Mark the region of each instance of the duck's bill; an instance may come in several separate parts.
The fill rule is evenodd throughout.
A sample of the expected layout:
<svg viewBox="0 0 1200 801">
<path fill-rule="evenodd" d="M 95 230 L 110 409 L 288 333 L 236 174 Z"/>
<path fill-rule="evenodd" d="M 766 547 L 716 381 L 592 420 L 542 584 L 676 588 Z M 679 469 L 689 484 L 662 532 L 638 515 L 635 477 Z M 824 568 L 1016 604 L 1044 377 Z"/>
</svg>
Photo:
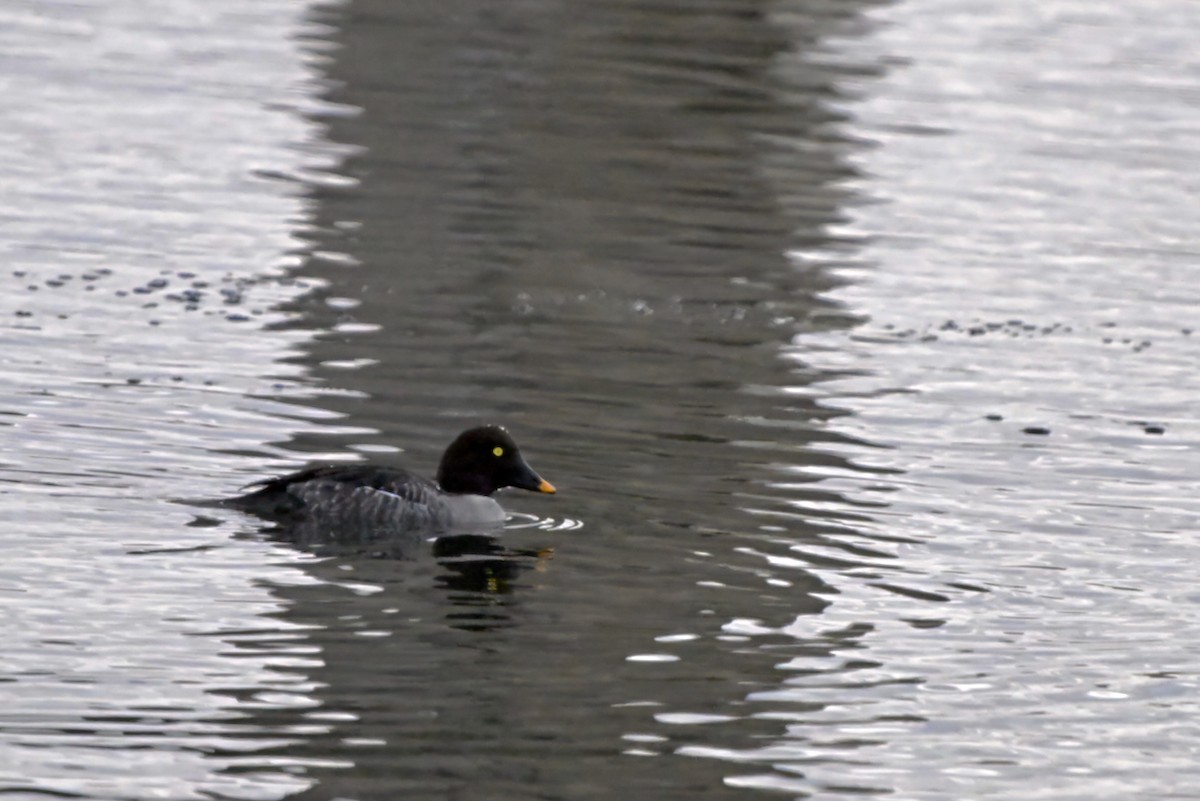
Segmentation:
<svg viewBox="0 0 1200 801">
<path fill-rule="evenodd" d="M 512 486 L 530 491 L 552 494 L 556 492 L 556 488 L 547 481 L 542 478 L 530 468 L 526 465 L 523 465 L 522 473 L 516 480 L 512 482 Z"/>
<path fill-rule="evenodd" d="M 556 488 L 550 483 L 531 471 L 527 480 L 524 480 L 513 486 L 530 491 L 551 494 L 556 493 Z"/>
</svg>

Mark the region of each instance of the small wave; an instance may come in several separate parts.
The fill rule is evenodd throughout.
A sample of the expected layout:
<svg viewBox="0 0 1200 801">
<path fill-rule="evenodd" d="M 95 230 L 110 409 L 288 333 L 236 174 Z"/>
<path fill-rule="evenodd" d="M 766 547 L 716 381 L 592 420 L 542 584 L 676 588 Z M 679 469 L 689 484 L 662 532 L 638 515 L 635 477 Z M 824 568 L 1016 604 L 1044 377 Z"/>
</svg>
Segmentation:
<svg viewBox="0 0 1200 801">
<path fill-rule="evenodd" d="M 519 529 L 534 528 L 546 531 L 573 531 L 583 528 L 584 524 L 579 520 L 564 518 L 560 519 L 549 517 L 544 518 L 533 515 L 521 513 L 510 513 L 505 523 L 505 529 Z"/>
</svg>

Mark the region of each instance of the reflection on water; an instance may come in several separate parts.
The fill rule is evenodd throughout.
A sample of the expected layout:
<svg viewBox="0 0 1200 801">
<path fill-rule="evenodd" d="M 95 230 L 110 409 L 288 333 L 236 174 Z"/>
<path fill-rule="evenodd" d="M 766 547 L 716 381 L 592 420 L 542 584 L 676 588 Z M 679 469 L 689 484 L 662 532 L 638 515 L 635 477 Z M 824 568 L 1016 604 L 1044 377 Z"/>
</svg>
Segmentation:
<svg viewBox="0 0 1200 801">
<path fill-rule="evenodd" d="M 560 491 L 552 500 L 506 497 L 515 512 L 586 521 L 578 532 L 559 525 L 509 529 L 501 542 L 478 540 L 464 558 L 376 559 L 339 557 L 307 565 L 321 583 L 288 591 L 287 620 L 307 624 L 325 659 L 316 673 L 324 710 L 356 712 L 334 737 L 318 737 L 303 749 L 355 762 L 354 769 L 317 771 L 312 797 L 443 797 L 481 786 L 491 798 L 527 798 L 537 787 L 588 799 L 628 793 L 659 798 L 742 794 L 720 761 L 690 759 L 685 745 L 732 744 L 773 733 L 777 724 L 745 715 L 743 688 L 770 680 L 784 647 L 747 653 L 748 636 L 724 625 L 771 612 L 820 613 L 833 587 L 805 570 L 763 568 L 759 552 L 781 558 L 798 535 L 839 555 L 864 551 L 832 535 L 875 507 L 864 503 L 848 513 L 837 492 L 816 491 L 827 512 L 819 522 L 796 514 L 769 481 L 819 442 L 854 442 L 823 425 L 838 414 L 781 387 L 794 380 L 777 354 L 796 332 L 849 326 L 854 320 L 819 295 L 837 286 L 826 269 L 797 270 L 787 251 L 821 241 L 831 253 L 854 248 L 827 238 L 821 228 L 841 220 L 851 144 L 836 131 L 835 85 L 846 70 L 790 43 L 793 24 L 814 35 L 854 34 L 852 16 L 812 13 L 777 23 L 757 9 L 643 7 L 600 3 L 578 20 L 557 6 L 531 18 L 517 8 L 463 9 L 453 25 L 415 9 L 357 2 L 341 21 L 339 58 L 329 66 L 337 103 L 364 108 L 362 116 L 331 120 L 331 136 L 361 148 L 346 169 L 361 180 L 355 191 L 323 196 L 315 235 L 320 252 L 345 251 L 348 259 L 312 259 L 303 270 L 323 287 L 292 307 L 328 327 L 355 325 L 363 334 L 320 338 L 309 360 L 317 377 L 364 392 L 321 401 L 365 426 L 360 435 L 338 439 L 378 457 L 400 442 L 405 466 L 432 464 L 446 433 L 470 421 L 504 420 Z M 329 451 L 328 438 L 313 432 L 291 443 L 301 450 Z M 332 597 L 327 588 L 347 578 L 375 591 Z M 820 464 L 858 476 L 855 461 L 832 452 Z M 395 72 L 381 82 L 375 58 L 387 51 Z M 836 643 L 815 640 L 803 648 L 828 655 Z M 373 634 L 354 637 L 344 620 Z"/>
<path fill-rule="evenodd" d="M 521 528 L 535 528 L 540 531 L 572 531 L 581 527 L 577 521 L 559 522 L 549 518 L 540 520 L 530 515 L 520 515 L 527 520 L 490 531 L 433 535 L 410 527 L 332 528 L 328 522 L 303 519 L 265 525 L 238 536 L 281 544 L 316 556 L 324 560 L 395 560 L 413 562 L 433 557 L 444 571 L 436 581 L 447 589 L 484 593 L 512 593 L 518 577 L 527 567 L 544 571 L 553 555 L 553 548 L 515 548 L 511 546 Z M 216 518 L 198 517 L 189 525 L 196 526 L 221 525 Z"/>
</svg>

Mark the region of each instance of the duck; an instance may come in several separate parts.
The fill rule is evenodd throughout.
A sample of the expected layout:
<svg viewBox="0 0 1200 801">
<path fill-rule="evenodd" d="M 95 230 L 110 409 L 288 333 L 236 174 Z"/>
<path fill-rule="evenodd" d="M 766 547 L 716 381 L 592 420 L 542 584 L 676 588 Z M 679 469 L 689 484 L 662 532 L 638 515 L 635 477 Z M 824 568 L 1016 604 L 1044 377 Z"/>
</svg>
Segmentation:
<svg viewBox="0 0 1200 801">
<path fill-rule="evenodd" d="M 556 488 L 530 468 L 507 429 L 496 425 L 485 425 L 465 430 L 452 441 L 441 457 L 434 481 L 399 467 L 359 464 L 314 467 L 249 485 L 252 491 L 229 500 L 229 505 L 263 518 L 292 521 L 318 520 L 356 528 L 384 528 L 392 530 L 450 531 L 498 526 L 506 519 L 504 508 L 491 496 L 500 489 L 510 487 L 554 495 Z"/>
</svg>

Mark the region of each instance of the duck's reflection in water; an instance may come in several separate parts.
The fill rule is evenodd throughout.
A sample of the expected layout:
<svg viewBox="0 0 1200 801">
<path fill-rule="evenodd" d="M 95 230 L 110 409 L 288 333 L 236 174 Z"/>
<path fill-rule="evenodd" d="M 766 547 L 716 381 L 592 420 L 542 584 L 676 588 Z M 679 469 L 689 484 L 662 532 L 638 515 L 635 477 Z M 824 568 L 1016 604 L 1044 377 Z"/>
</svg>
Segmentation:
<svg viewBox="0 0 1200 801">
<path fill-rule="evenodd" d="M 499 525 L 438 533 L 397 526 L 356 526 L 336 525 L 317 517 L 266 524 L 257 530 L 256 535 L 273 542 L 299 549 L 321 558 L 321 564 L 311 565 L 310 572 L 319 576 L 328 570 L 331 578 L 345 580 L 348 568 L 360 579 L 370 577 L 385 584 L 394 583 L 406 574 L 426 573 L 431 562 L 441 569 L 434 577 L 435 585 L 446 591 L 452 604 L 472 606 L 491 603 L 495 596 L 511 595 L 517 589 L 519 576 L 531 569 L 542 571 L 547 570 L 554 552 L 550 548 L 514 547 L 505 542 L 506 534 L 518 534 Z M 404 565 L 370 564 L 373 562 L 400 562 Z"/>
<path fill-rule="evenodd" d="M 529 592 L 538 588 L 529 578 L 551 565 L 551 552 L 540 547 L 551 534 L 537 528 L 489 528 L 438 533 L 401 527 L 333 525 L 318 518 L 243 524 L 235 538 L 276 544 L 280 560 L 299 568 L 293 576 L 269 586 L 277 605 L 264 609 L 262 627 L 219 632 L 231 657 L 270 655 L 275 683 L 291 692 L 260 696 L 236 686 L 221 686 L 213 691 L 236 700 L 259 728 L 285 734 L 250 760 L 234 746 L 214 748 L 212 756 L 230 761 L 229 773 L 241 776 L 263 770 L 263 764 L 282 765 L 297 775 L 320 775 L 320 782 L 301 798 L 331 798 L 319 785 L 363 782 L 361 770 L 376 775 L 399 759 L 425 760 L 428 752 L 400 745 L 423 739 L 434 724 L 466 732 L 479 723 L 480 711 L 508 703 L 483 676 L 504 670 L 509 655 L 521 652 L 501 645 L 527 626 Z M 193 525 L 226 525 L 230 520 L 198 516 Z"/>
<path fill-rule="evenodd" d="M 541 570 L 546 569 L 553 554 L 552 549 L 513 549 L 504 546 L 496 536 L 480 534 L 460 534 L 436 538 L 433 544 L 433 556 L 449 571 L 440 577 L 441 582 L 447 589 L 495 594 L 510 594 L 519 575 L 531 567 Z"/>
</svg>

